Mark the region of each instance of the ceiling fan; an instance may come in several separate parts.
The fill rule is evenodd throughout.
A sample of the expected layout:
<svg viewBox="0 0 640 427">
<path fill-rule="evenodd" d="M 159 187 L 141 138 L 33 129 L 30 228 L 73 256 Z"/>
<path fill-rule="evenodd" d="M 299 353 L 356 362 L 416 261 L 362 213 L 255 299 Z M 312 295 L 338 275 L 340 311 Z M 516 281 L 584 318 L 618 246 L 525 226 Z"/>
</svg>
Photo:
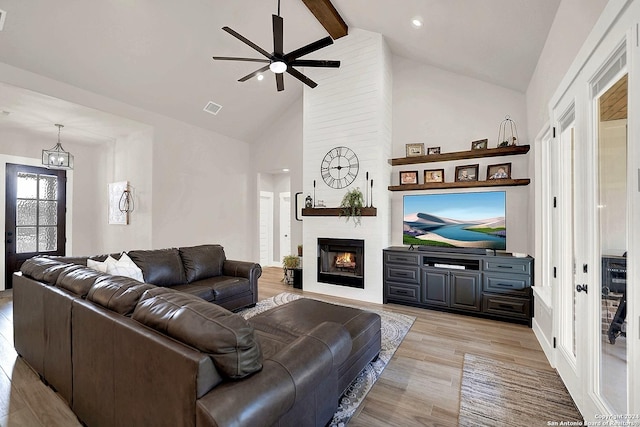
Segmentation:
<svg viewBox="0 0 640 427">
<path fill-rule="evenodd" d="M 267 65 L 239 79 L 238 82 L 244 82 L 261 73 L 269 69 L 275 74 L 277 90 L 284 91 L 284 80 L 283 73 L 286 72 L 307 85 L 314 89 L 318 84 L 294 68 L 295 66 L 306 67 L 321 67 L 338 68 L 340 65 L 340 61 L 327 60 L 310 60 L 298 59 L 301 57 L 333 44 L 333 39 L 329 36 L 309 44 L 286 54 L 283 51 L 283 19 L 280 15 L 280 1 L 278 1 L 278 15 L 272 15 L 273 31 L 273 44 L 274 46 L 272 54 L 268 52 L 227 26 L 223 27 L 222 29 L 254 49 L 266 57 L 268 59 L 256 58 L 226 57 L 213 56 L 213 60 L 225 60 L 255 62 L 267 63 Z"/>
</svg>

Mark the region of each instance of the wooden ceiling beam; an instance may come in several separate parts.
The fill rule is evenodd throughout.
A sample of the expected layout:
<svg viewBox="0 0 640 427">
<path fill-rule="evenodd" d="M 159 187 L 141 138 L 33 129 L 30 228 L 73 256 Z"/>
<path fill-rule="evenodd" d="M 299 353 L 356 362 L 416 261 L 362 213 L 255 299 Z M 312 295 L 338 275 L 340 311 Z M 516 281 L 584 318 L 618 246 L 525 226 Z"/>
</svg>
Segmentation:
<svg viewBox="0 0 640 427">
<path fill-rule="evenodd" d="M 337 39 L 348 34 L 348 26 L 337 11 L 331 2 L 331 0 L 302 0 L 303 2 L 327 31 L 333 39 Z"/>
</svg>

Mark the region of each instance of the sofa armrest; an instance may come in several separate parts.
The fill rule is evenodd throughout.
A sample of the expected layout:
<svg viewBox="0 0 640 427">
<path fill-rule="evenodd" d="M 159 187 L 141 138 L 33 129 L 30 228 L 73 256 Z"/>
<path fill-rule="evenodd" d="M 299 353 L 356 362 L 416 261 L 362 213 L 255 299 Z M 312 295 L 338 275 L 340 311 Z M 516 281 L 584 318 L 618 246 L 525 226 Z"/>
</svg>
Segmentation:
<svg viewBox="0 0 640 427">
<path fill-rule="evenodd" d="M 225 260 L 223 264 L 223 275 L 227 276 L 247 278 L 256 297 L 258 291 L 257 286 L 258 280 L 262 273 L 261 265 L 253 262 L 230 260 Z"/>
<path fill-rule="evenodd" d="M 342 325 L 332 322 L 323 322 L 305 335 L 301 336 L 275 355 L 264 361 L 262 371 L 240 381 L 226 382 L 216 387 L 199 400 L 196 409 L 196 426 L 241 426 L 272 425 L 285 414 L 296 404 L 316 392 L 316 386 L 328 377 L 336 374 L 337 368 L 349 355 L 352 343 L 349 334 Z M 321 402 L 326 401 L 327 397 L 315 400 Z"/>
</svg>

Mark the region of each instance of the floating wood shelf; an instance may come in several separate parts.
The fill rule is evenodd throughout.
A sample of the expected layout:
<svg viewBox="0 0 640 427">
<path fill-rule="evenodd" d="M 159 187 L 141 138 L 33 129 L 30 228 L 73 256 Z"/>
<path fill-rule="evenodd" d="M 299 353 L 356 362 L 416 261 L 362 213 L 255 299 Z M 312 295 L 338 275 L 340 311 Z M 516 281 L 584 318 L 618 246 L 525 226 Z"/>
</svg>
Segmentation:
<svg viewBox="0 0 640 427">
<path fill-rule="evenodd" d="M 302 208 L 302 216 L 339 216 L 343 208 Z M 373 207 L 365 207 L 361 209 L 361 216 L 377 216 L 377 208 Z"/>
<path fill-rule="evenodd" d="M 495 157 L 513 155 L 520 155 L 528 153 L 530 149 L 530 145 L 524 145 L 520 146 L 512 146 L 490 149 L 464 151 L 438 154 L 412 157 L 397 158 L 391 159 L 389 161 L 392 166 L 417 164 L 458 160 L 467 159 L 489 157 Z"/>
<path fill-rule="evenodd" d="M 440 189 L 463 188 L 488 187 L 507 186 L 522 186 L 529 185 L 531 179 L 497 179 L 495 180 L 456 182 L 433 183 L 421 184 L 408 184 L 391 186 L 387 187 L 389 191 L 406 191 L 427 190 Z"/>
</svg>

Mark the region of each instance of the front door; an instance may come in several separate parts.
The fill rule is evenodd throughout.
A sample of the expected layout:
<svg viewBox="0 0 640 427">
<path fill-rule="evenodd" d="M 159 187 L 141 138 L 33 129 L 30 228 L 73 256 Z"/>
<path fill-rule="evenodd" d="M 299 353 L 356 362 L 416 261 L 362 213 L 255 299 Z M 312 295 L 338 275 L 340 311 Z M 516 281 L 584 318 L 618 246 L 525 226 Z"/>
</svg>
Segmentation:
<svg viewBox="0 0 640 427">
<path fill-rule="evenodd" d="M 12 288 L 12 273 L 18 271 L 25 260 L 39 254 L 56 255 L 65 255 L 66 229 L 65 215 L 66 211 L 66 171 L 14 164 L 6 164 L 6 171 L 5 260 L 5 289 Z"/>
</svg>

